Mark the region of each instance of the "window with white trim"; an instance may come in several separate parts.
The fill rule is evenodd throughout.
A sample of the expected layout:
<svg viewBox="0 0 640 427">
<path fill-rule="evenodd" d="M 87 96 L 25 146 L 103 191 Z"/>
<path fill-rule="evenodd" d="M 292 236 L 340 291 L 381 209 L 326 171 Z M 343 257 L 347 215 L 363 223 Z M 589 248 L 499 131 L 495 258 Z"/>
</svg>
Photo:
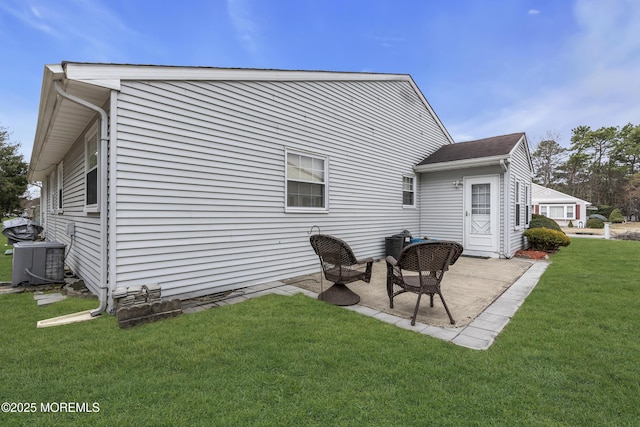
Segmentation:
<svg viewBox="0 0 640 427">
<path fill-rule="evenodd" d="M 411 175 L 404 175 L 403 178 L 402 192 L 403 207 L 415 207 L 415 176 Z"/>
<path fill-rule="evenodd" d="M 574 210 L 574 205 L 566 205 L 565 208 L 565 214 L 567 219 L 575 219 Z"/>
<path fill-rule="evenodd" d="M 328 159 L 322 156 L 313 155 L 306 153 L 290 151 L 286 150 L 286 210 L 296 211 L 326 211 L 328 208 L 327 193 Z"/>
<path fill-rule="evenodd" d="M 520 182 L 516 180 L 515 185 L 515 223 L 516 227 L 519 227 L 521 223 L 521 193 Z"/>
<path fill-rule="evenodd" d="M 63 186 L 63 180 L 64 176 L 63 169 L 63 162 L 60 162 L 57 167 L 57 193 L 56 191 L 57 199 L 57 203 L 56 210 L 59 214 L 63 212 L 63 195 L 64 191 Z"/>
<path fill-rule="evenodd" d="M 48 198 L 47 202 L 48 212 L 52 213 L 56 211 L 56 206 L 55 195 L 56 187 L 55 178 L 56 180 L 55 172 L 51 172 L 47 179 L 47 190 Z"/>
<path fill-rule="evenodd" d="M 548 217 L 555 220 L 570 220 L 575 219 L 575 205 L 571 204 L 564 205 L 562 204 L 555 204 L 553 205 L 540 205 L 540 214 Z"/>
<path fill-rule="evenodd" d="M 88 135 L 85 140 L 85 211 L 92 212 L 97 212 L 99 207 L 99 145 L 97 127 L 95 127 L 86 135 Z"/>
<path fill-rule="evenodd" d="M 529 185 L 525 185 L 525 225 L 528 225 L 530 221 L 530 187 Z"/>
</svg>

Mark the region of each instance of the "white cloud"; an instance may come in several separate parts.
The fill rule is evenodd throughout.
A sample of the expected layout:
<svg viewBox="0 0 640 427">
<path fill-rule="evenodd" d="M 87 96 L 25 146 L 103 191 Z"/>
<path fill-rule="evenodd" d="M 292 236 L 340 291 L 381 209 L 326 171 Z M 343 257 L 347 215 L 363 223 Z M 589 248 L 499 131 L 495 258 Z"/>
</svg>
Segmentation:
<svg viewBox="0 0 640 427">
<path fill-rule="evenodd" d="M 227 0 L 227 9 L 229 17 L 239 39 L 243 46 L 251 53 L 255 53 L 258 51 L 259 35 L 259 28 L 257 23 L 253 16 L 251 6 L 247 0 Z"/>
<path fill-rule="evenodd" d="M 53 28 L 42 18 L 43 13 L 40 6 L 32 4 L 26 1 L 22 2 L 0 2 L 0 8 L 27 26 L 50 35 L 57 35 Z"/>
<path fill-rule="evenodd" d="M 628 123 L 640 124 L 640 85 L 638 81 L 640 74 L 640 41 L 637 25 L 640 20 L 640 2 L 633 0 L 613 0 L 606 2 L 595 0 L 579 0 L 575 3 L 574 16 L 579 30 L 565 42 L 560 41 L 560 55 L 566 59 L 562 67 L 567 77 L 555 86 L 542 87 L 534 91 L 529 88 L 519 88 L 523 95 L 521 100 L 500 110 L 491 110 L 465 121 L 448 126 L 455 140 L 461 141 L 520 131 L 526 131 L 531 142 L 535 142 L 551 131 L 560 135 L 562 145 L 569 146 L 571 130 L 581 124 L 597 128 L 604 126 L 622 126 Z"/>
<path fill-rule="evenodd" d="M 135 43 L 141 39 L 140 34 L 128 27 L 123 19 L 111 9 L 99 1 L 75 0 L 68 2 L 54 3 L 42 0 L 3 0 L 0 4 L 0 8 L 16 18 L 25 25 L 59 41 L 63 42 L 67 46 L 74 46 L 80 55 L 84 56 L 89 55 L 93 61 L 108 60 L 120 56 L 120 50 L 115 47 Z M 146 41 L 144 46 L 148 49 L 152 47 Z"/>
<path fill-rule="evenodd" d="M 540 11 L 535 9 L 530 9 L 529 11 L 528 9 L 528 14 L 531 15 L 536 15 L 540 14 Z"/>
</svg>

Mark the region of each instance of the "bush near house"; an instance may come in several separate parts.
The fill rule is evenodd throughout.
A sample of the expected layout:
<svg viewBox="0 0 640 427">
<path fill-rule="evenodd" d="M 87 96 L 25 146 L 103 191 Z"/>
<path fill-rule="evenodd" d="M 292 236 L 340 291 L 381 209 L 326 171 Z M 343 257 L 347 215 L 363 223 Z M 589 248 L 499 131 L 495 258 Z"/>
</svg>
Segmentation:
<svg viewBox="0 0 640 427">
<path fill-rule="evenodd" d="M 530 249 L 550 252 L 551 251 L 555 251 L 561 246 L 569 246 L 571 240 L 564 232 L 542 227 L 538 228 L 530 228 L 525 231 L 524 235 L 527 239 L 529 243 Z"/>
<path fill-rule="evenodd" d="M 615 208 L 611 213 L 609 217 L 609 221 L 612 223 L 620 223 L 624 222 L 624 218 L 621 212 L 618 208 Z"/>
<path fill-rule="evenodd" d="M 554 220 L 542 215 L 532 214 L 532 219 L 530 223 L 529 228 L 545 228 L 554 230 L 562 232 L 561 227 Z"/>
<path fill-rule="evenodd" d="M 589 228 L 600 229 L 604 228 L 604 223 L 601 219 L 595 218 L 590 218 L 586 223 L 586 228 Z"/>
</svg>

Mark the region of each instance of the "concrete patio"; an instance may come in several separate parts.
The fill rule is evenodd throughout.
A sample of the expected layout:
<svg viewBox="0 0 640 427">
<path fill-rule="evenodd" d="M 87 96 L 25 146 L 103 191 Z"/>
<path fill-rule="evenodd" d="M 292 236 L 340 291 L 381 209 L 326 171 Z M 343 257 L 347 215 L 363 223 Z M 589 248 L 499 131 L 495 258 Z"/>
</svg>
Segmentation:
<svg viewBox="0 0 640 427">
<path fill-rule="evenodd" d="M 518 258 L 508 259 L 486 259 L 462 257 L 445 275 L 442 285 L 442 292 L 457 324 L 451 325 L 439 297 L 434 297 L 434 307 L 429 307 L 429 297 L 422 298 L 415 327 L 410 324 L 417 296 L 413 294 L 404 294 L 394 298 L 394 309 L 390 309 L 386 289 L 386 265 L 384 261 L 374 263 L 371 283 L 357 282 L 348 286 L 361 297 L 359 304 L 345 308 L 412 331 L 448 341 L 458 345 L 477 350 L 487 350 L 533 289 L 548 265 L 548 261 L 534 261 Z M 322 289 L 326 289 L 332 284 L 320 278 L 320 273 L 286 280 L 240 289 L 221 300 L 185 308 L 187 312 L 240 302 L 272 293 L 291 295 L 301 292 L 315 299 Z"/>
</svg>

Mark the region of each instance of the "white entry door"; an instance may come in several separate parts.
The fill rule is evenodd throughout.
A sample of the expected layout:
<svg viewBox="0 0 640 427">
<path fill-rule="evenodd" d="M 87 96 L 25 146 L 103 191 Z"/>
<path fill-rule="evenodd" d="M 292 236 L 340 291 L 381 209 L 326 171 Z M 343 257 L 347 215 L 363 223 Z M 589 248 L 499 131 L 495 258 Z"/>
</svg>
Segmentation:
<svg viewBox="0 0 640 427">
<path fill-rule="evenodd" d="M 492 256 L 497 256 L 499 248 L 499 176 L 470 177 L 464 179 L 464 229 L 464 244 L 465 252 L 471 255 Z"/>
</svg>

